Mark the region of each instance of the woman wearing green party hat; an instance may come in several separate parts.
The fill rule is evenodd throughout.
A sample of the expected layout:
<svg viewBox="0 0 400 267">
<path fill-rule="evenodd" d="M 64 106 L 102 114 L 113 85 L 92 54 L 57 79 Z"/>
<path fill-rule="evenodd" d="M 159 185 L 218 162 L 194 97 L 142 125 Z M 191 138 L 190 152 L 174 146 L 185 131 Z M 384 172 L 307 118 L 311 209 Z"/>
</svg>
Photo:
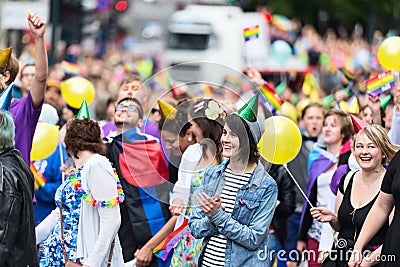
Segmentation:
<svg viewBox="0 0 400 267">
<path fill-rule="evenodd" d="M 275 208 L 277 199 L 277 186 L 274 180 L 268 174 L 259 160 L 260 156 L 257 146 L 262 134 L 262 130 L 257 120 L 258 93 L 236 113 L 227 116 L 221 139 L 223 149 L 222 155 L 230 160 L 217 166 L 208 168 L 205 173 L 202 184 L 196 198 L 197 202 L 192 212 L 189 224 L 192 235 L 196 238 L 204 238 L 202 251 L 199 260 L 199 266 L 267 266 L 269 261 L 269 253 L 267 248 L 268 232 Z"/>
</svg>

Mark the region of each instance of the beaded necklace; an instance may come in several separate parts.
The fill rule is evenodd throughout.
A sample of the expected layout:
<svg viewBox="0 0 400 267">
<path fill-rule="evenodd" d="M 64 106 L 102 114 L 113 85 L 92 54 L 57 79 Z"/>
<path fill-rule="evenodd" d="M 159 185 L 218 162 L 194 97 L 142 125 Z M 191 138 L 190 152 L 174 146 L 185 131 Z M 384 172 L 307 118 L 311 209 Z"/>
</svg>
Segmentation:
<svg viewBox="0 0 400 267">
<path fill-rule="evenodd" d="M 94 199 L 86 193 L 86 192 L 82 187 L 80 182 L 78 181 L 76 173 L 76 167 L 72 166 L 69 171 L 69 178 L 72 184 L 74 189 L 80 193 L 84 193 L 82 195 L 82 199 L 88 203 L 93 207 L 113 207 L 120 203 L 124 201 L 125 196 L 123 192 L 121 184 L 117 173 L 115 168 L 113 168 L 115 178 L 116 178 L 117 187 L 118 195 L 117 197 L 110 200 L 98 200 Z"/>
</svg>

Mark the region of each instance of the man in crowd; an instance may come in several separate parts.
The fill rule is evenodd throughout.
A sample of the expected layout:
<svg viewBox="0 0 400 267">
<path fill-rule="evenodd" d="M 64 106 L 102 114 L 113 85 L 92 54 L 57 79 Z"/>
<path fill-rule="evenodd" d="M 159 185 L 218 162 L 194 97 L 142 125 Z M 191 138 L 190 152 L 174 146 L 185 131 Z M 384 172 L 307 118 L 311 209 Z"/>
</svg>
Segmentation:
<svg viewBox="0 0 400 267">
<path fill-rule="evenodd" d="M 116 103 L 122 99 L 127 98 L 131 98 L 135 97 L 140 102 L 141 106 L 143 103 L 140 98 L 139 99 L 136 95 L 143 82 L 143 81 L 139 76 L 133 75 L 129 75 L 122 80 L 118 89 L 118 94 L 116 99 Z M 116 124 L 115 126 L 114 121 L 110 121 L 106 123 L 105 123 L 102 128 L 103 136 L 107 137 L 108 136 L 114 136 L 117 129 Z M 139 127 L 141 126 L 142 122 L 141 120 Z"/>
<path fill-rule="evenodd" d="M 107 156 L 113 164 L 117 171 L 125 194 L 125 201 L 120 205 L 122 222 L 119 232 L 119 237 L 121 242 L 125 262 L 131 261 L 136 253 L 162 228 L 171 216 L 168 208 L 169 194 L 168 171 L 158 139 L 146 134 L 141 133 L 139 127 L 143 119 L 143 110 L 139 101 L 134 98 L 123 98 L 118 101 L 115 110 L 114 121 L 117 128 L 115 137 L 110 137 L 106 138 Z M 149 266 L 167 266 L 165 263 L 154 256 Z"/>
<path fill-rule="evenodd" d="M 32 145 L 32 140 L 41 111 L 45 94 L 48 71 L 47 54 L 45 47 L 45 42 L 44 38 L 46 23 L 38 16 L 34 13 L 30 13 L 27 18 L 30 29 L 35 39 L 35 67 L 33 68 L 29 67 L 29 74 L 32 79 L 30 91 L 21 100 L 15 99 L 11 104 L 10 111 L 13 117 L 15 125 L 15 145 L 16 149 L 20 150 L 25 161 L 29 164 L 30 160 L 30 153 Z M 7 66 L 1 70 L 0 77 L 0 93 L 4 91 L 15 79 L 19 70 L 18 61 L 14 55 L 4 55 L 9 58 Z"/>
</svg>

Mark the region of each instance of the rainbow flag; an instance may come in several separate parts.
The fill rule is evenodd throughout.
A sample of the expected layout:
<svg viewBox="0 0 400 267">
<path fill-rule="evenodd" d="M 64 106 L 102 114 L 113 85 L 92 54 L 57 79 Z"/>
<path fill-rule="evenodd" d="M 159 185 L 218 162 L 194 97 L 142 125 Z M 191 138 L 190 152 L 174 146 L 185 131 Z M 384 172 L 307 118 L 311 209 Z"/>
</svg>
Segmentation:
<svg viewBox="0 0 400 267">
<path fill-rule="evenodd" d="M 347 69 L 345 67 L 341 67 L 340 69 L 339 67 L 340 74 L 341 72 L 343 76 L 344 76 L 342 80 L 343 85 L 346 86 L 353 80 L 355 79 L 355 75 Z"/>
<path fill-rule="evenodd" d="M 159 258 L 165 261 L 167 258 L 171 250 L 172 250 L 182 237 L 186 235 L 190 230 L 188 226 L 188 218 L 185 218 L 181 226 L 174 231 L 170 234 L 163 240 L 153 249 L 153 253 Z"/>
<path fill-rule="evenodd" d="M 385 91 L 389 90 L 393 87 L 395 86 L 394 77 L 391 71 L 386 71 L 386 72 L 378 74 L 378 75 L 372 78 L 365 81 L 365 82 L 367 89 L 369 95 L 374 96 L 378 95 Z"/>
<path fill-rule="evenodd" d="M 64 60 L 60 64 L 61 67 L 64 72 L 73 76 L 77 76 L 80 75 L 80 68 L 76 63 L 72 63 Z"/>
<path fill-rule="evenodd" d="M 226 74 L 224 77 L 223 83 L 222 83 L 224 87 L 226 87 L 235 91 L 239 90 L 240 86 L 240 79 L 237 77 Z"/>
<path fill-rule="evenodd" d="M 32 161 L 30 163 L 30 169 L 34 176 L 34 185 L 36 190 L 40 188 L 38 187 L 43 187 L 45 185 L 46 179 L 37 169 L 34 165 Z"/>
<path fill-rule="evenodd" d="M 270 87 L 267 83 L 264 83 L 263 85 L 259 87 L 259 89 L 264 98 L 270 103 L 275 110 L 278 110 L 284 102 L 284 100 L 278 95 L 274 89 Z"/>
<path fill-rule="evenodd" d="M 136 66 L 134 62 L 128 62 L 129 63 L 125 63 L 123 66 L 124 70 L 129 73 L 135 73 L 133 74 L 137 73 L 137 71 Z"/>
<path fill-rule="evenodd" d="M 244 30 L 244 34 L 245 42 L 249 41 L 253 39 L 257 39 L 259 36 L 259 25 L 255 25 L 255 26 L 245 28 Z"/>
<path fill-rule="evenodd" d="M 168 70 L 163 70 L 153 75 L 153 82 L 162 90 L 170 90 L 172 85 L 171 84 L 170 80 L 171 80 Z"/>
<path fill-rule="evenodd" d="M 202 92 L 204 96 L 212 96 L 213 94 L 213 90 L 210 84 L 206 83 L 201 83 L 200 85 Z"/>
</svg>

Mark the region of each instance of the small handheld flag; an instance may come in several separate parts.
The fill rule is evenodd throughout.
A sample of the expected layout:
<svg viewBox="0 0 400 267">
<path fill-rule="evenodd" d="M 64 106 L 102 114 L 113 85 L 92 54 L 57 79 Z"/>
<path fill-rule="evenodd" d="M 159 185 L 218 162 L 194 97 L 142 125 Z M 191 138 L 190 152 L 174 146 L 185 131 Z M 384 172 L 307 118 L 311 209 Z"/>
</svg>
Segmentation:
<svg viewBox="0 0 400 267">
<path fill-rule="evenodd" d="M 261 93 L 264 97 L 272 106 L 275 110 L 278 110 L 284 102 L 284 100 L 278 95 L 274 89 L 267 85 L 269 84 L 265 83 L 259 87 L 259 89 Z"/>
<path fill-rule="evenodd" d="M 340 67 L 342 68 L 339 68 L 340 73 L 344 76 L 343 77 L 342 81 L 344 86 L 348 86 L 350 82 L 354 80 L 355 79 L 355 75 L 347 69 L 344 67 Z"/>
<path fill-rule="evenodd" d="M 43 175 L 43 174 L 40 173 L 35 166 L 31 160 L 30 165 L 30 169 L 34 176 L 34 185 L 36 190 L 40 188 L 38 187 L 43 187 L 45 185 L 46 179 Z"/>
<path fill-rule="evenodd" d="M 259 25 L 255 25 L 255 26 L 245 28 L 244 31 L 244 36 L 245 42 L 255 39 L 257 39 L 259 36 Z"/>
<path fill-rule="evenodd" d="M 159 258 L 165 261 L 167 258 L 171 250 L 172 250 L 182 237 L 186 235 L 190 230 L 188 224 L 188 219 L 185 215 L 185 218 L 181 226 L 174 231 L 170 234 L 153 249 L 153 253 Z"/>
<path fill-rule="evenodd" d="M 386 71 L 386 72 L 378 74 L 378 75 L 366 81 L 365 82 L 368 92 L 369 95 L 374 96 L 378 95 L 385 91 L 389 90 L 393 87 L 395 86 L 394 76 L 393 75 L 391 71 Z"/>
<path fill-rule="evenodd" d="M 63 60 L 60 64 L 61 69 L 66 73 L 72 76 L 77 76 L 79 75 L 81 71 L 80 70 L 80 66 L 79 68 L 78 64 L 70 62 Z"/>
</svg>

